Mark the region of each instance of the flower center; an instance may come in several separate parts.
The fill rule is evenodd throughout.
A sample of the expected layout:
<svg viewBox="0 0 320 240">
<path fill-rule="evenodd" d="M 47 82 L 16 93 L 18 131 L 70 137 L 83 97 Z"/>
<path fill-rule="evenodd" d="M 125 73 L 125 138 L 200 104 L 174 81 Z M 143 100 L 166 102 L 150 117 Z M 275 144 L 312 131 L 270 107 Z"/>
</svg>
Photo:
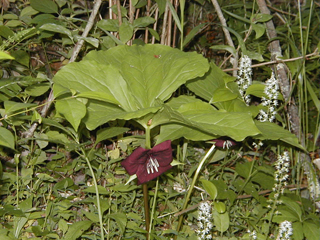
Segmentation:
<svg viewBox="0 0 320 240">
<path fill-rule="evenodd" d="M 159 163 L 158 163 L 157 159 L 154 159 L 150 157 L 148 162 L 146 166 L 147 170 L 147 172 L 148 174 L 156 172 L 158 172 Z"/>
</svg>

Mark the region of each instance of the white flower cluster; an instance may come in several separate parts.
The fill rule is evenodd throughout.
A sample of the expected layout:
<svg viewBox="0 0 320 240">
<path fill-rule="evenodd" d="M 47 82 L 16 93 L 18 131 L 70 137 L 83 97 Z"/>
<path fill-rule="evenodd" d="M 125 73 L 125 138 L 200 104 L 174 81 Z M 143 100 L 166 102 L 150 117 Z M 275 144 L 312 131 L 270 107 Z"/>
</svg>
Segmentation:
<svg viewBox="0 0 320 240">
<path fill-rule="evenodd" d="M 265 86 L 264 93 L 268 96 L 266 97 L 262 97 L 262 105 L 267 107 L 267 112 L 261 109 L 258 118 L 261 122 L 267 122 L 265 121 L 273 122 L 277 113 L 276 110 L 277 105 L 278 107 L 278 100 L 277 100 L 279 93 L 279 86 L 278 81 L 275 77 L 274 73 L 272 72 L 271 78 L 266 81 L 266 88 Z"/>
<path fill-rule="evenodd" d="M 252 77 L 251 79 L 252 71 L 252 67 L 251 69 L 252 62 L 250 58 L 246 55 L 245 55 L 240 58 L 239 69 L 236 83 L 237 82 L 239 89 L 239 91 L 243 99 L 246 103 L 248 106 L 251 100 L 250 95 L 246 95 L 246 93 L 245 93 L 247 89 L 252 83 Z"/>
<path fill-rule="evenodd" d="M 274 186 L 273 191 L 276 192 L 274 196 L 276 200 L 279 196 L 279 192 L 283 193 L 284 189 L 284 188 L 282 187 L 287 185 L 287 181 L 289 177 L 288 173 L 289 171 L 290 161 L 289 154 L 286 150 L 281 157 L 281 155 L 278 156 L 278 159 L 276 163 L 275 164 L 276 171 L 274 175 L 275 181 L 276 182 Z"/>
<path fill-rule="evenodd" d="M 198 210 L 199 210 L 198 217 L 198 228 L 196 231 L 196 232 L 198 235 L 199 240 L 204 239 L 212 239 L 211 228 L 212 230 L 213 225 L 212 221 L 211 206 L 208 202 L 202 202 L 199 207 Z"/>
<path fill-rule="evenodd" d="M 249 237 L 252 237 L 250 238 L 254 240 L 257 239 L 257 234 L 256 230 L 253 230 L 252 232 L 249 230 L 246 231 L 249 233 Z"/>
<path fill-rule="evenodd" d="M 292 225 L 291 222 L 290 222 L 286 220 L 286 221 L 281 222 L 280 225 L 279 233 L 277 237 L 277 240 L 288 240 L 292 238 L 290 237 L 293 233 Z"/>
</svg>

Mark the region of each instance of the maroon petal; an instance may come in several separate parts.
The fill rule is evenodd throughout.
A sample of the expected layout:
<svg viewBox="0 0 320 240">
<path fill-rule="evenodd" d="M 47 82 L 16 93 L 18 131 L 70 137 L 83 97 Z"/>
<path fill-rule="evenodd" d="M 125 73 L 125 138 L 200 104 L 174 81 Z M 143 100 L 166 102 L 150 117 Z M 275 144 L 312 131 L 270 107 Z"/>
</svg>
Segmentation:
<svg viewBox="0 0 320 240">
<path fill-rule="evenodd" d="M 153 158 L 157 159 L 160 166 L 169 166 L 173 159 L 172 154 L 171 140 L 168 140 L 164 142 L 157 145 L 153 148 L 151 149 L 150 154 Z"/>
<path fill-rule="evenodd" d="M 121 163 L 121 164 L 126 170 L 130 175 L 136 174 L 136 171 L 137 173 L 139 167 L 144 167 L 149 157 L 148 154 L 150 151 L 149 149 L 145 149 L 141 147 L 136 148 L 133 153 L 124 160 Z"/>
<path fill-rule="evenodd" d="M 231 140 L 218 139 L 214 139 L 216 140 L 212 140 L 210 141 L 215 142 L 215 146 L 217 147 L 224 148 L 231 148 L 229 147 L 233 146 L 237 144 L 233 141 Z"/>
<path fill-rule="evenodd" d="M 137 184 L 137 185 L 141 185 L 142 184 L 150 181 L 156 178 L 165 172 L 172 168 L 172 166 L 170 165 L 162 167 L 158 167 L 158 172 L 154 171 L 154 173 L 149 173 L 149 175 L 146 169 L 146 165 L 144 168 L 139 168 L 136 174 L 138 179 Z M 159 164 L 160 166 L 160 161 Z"/>
</svg>

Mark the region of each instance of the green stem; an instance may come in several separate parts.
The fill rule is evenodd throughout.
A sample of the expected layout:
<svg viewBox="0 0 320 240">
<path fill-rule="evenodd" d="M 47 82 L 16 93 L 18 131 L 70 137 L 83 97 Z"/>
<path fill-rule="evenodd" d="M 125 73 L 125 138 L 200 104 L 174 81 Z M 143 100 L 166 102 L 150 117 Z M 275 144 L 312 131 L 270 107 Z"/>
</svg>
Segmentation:
<svg viewBox="0 0 320 240">
<path fill-rule="evenodd" d="M 92 176 L 93 181 L 95 189 L 96 196 L 97 200 L 98 216 L 100 224 L 101 239 L 104 240 L 104 232 L 103 223 L 102 212 L 100 204 L 100 198 L 99 194 L 98 185 L 96 180 L 95 173 L 94 172 L 91 164 L 83 149 L 81 149 L 83 154 L 83 157 L 86 161 Z"/>
<path fill-rule="evenodd" d="M 206 154 L 201 160 L 195 173 L 191 184 L 186 197 L 185 200 L 183 207 L 181 211 L 182 211 L 186 209 L 192 192 L 196 182 L 198 178 L 198 176 L 201 170 L 203 165 L 205 162 L 210 156 L 214 150 L 215 149 L 215 145 L 212 145 L 212 146 Z M 178 225 L 176 230 L 178 233 L 180 229 L 182 224 L 183 218 L 184 218 L 183 213 L 179 218 L 179 219 Z"/>
<path fill-rule="evenodd" d="M 152 208 L 151 217 L 150 221 L 149 234 L 151 233 L 153 218 L 156 205 L 157 194 L 158 190 L 159 182 L 159 176 L 156 181 L 156 187 L 154 195 L 153 203 Z"/>
<path fill-rule="evenodd" d="M 151 228 L 149 228 L 150 224 L 150 213 L 148 201 L 148 190 L 147 183 L 145 183 L 144 182 L 143 187 L 144 204 L 145 216 L 146 229 L 147 233 L 146 236 L 148 240 L 150 239 L 150 234 Z M 148 125 L 145 129 L 145 135 L 146 139 L 145 146 L 146 149 L 151 149 L 151 130 L 149 126 Z"/>
<path fill-rule="evenodd" d="M 183 44 L 184 36 L 184 12 L 185 4 L 185 0 L 180 0 L 180 14 L 181 12 L 180 16 L 181 14 L 180 18 L 181 22 L 180 20 L 181 28 L 181 35 L 180 50 L 183 51 L 183 46 L 184 48 Z"/>
</svg>

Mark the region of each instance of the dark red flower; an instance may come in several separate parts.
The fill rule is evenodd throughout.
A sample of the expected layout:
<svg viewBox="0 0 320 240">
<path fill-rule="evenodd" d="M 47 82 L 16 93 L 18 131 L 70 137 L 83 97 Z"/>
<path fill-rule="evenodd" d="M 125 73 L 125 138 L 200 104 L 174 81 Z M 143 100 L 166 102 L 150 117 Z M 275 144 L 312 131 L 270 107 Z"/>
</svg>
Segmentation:
<svg viewBox="0 0 320 240">
<path fill-rule="evenodd" d="M 171 142 L 172 141 L 168 140 L 164 142 L 157 145 L 151 149 L 145 149 L 141 147 L 135 149 L 133 153 L 123 161 L 122 161 L 121 165 L 125 168 L 130 175 L 136 174 L 138 179 L 138 185 L 145 183 L 159 176 L 163 173 L 172 168 L 173 167 L 169 164 L 173 161 L 172 154 Z"/>
<path fill-rule="evenodd" d="M 228 149 L 233 146 L 236 145 L 236 142 L 235 142 L 231 140 L 219 139 L 215 139 L 210 141 L 215 142 L 215 146 L 218 147 L 225 149 L 226 148 Z"/>
</svg>

